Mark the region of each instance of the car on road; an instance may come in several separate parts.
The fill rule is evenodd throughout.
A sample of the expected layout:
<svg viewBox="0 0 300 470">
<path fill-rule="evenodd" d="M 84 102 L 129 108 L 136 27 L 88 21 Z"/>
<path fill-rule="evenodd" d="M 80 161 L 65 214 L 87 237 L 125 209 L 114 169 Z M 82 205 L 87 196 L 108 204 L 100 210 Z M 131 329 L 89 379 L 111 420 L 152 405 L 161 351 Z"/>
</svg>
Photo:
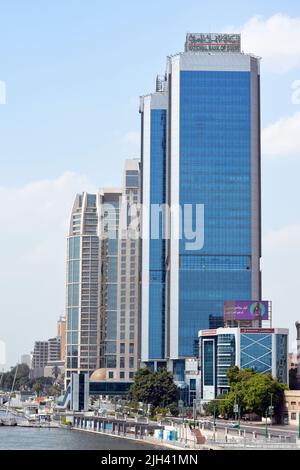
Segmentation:
<svg viewBox="0 0 300 470">
<path fill-rule="evenodd" d="M 237 428 L 239 428 L 239 424 L 234 422 L 229 422 L 231 423 L 228 423 L 227 422 L 226 427 L 233 428 L 239 429 Z"/>
</svg>

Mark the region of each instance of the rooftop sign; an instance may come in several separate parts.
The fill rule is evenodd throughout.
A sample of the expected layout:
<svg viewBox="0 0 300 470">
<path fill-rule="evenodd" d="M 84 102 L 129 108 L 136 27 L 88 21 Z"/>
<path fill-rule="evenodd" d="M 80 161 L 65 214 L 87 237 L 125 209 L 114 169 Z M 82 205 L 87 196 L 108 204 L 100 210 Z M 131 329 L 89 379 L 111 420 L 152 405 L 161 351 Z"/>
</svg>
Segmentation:
<svg viewBox="0 0 300 470">
<path fill-rule="evenodd" d="M 241 328 L 240 332 L 243 333 L 251 334 L 252 333 L 257 334 L 264 333 L 262 334 L 269 333 L 274 333 L 274 329 L 272 328 L 256 328 L 258 329 L 250 328 Z"/>
<path fill-rule="evenodd" d="M 239 34 L 197 33 L 188 33 L 186 36 L 185 48 L 185 52 L 192 51 L 198 52 L 196 51 L 204 52 L 208 51 L 225 52 L 241 52 L 241 35 Z"/>
</svg>

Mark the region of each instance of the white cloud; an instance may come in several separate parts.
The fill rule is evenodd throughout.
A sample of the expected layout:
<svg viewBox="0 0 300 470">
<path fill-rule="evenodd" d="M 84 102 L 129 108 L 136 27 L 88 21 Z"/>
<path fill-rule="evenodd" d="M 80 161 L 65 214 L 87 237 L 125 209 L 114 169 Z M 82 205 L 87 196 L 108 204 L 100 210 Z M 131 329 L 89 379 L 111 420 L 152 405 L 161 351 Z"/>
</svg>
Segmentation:
<svg viewBox="0 0 300 470">
<path fill-rule="evenodd" d="M 263 281 L 263 297 L 272 300 L 273 304 L 273 326 L 285 328 L 289 328 L 290 332 L 290 349 L 292 349 L 296 334 L 295 321 L 300 320 L 299 303 L 300 281 L 299 271 L 300 261 L 300 223 L 296 223 L 268 232 L 263 238 L 263 261 L 262 265 Z"/>
<path fill-rule="evenodd" d="M 0 105 L 2 105 L 6 104 L 6 83 L 2 80 L 0 80 Z"/>
<path fill-rule="evenodd" d="M 85 175 L 78 175 L 67 171 L 57 178 L 52 180 L 46 179 L 32 182 L 22 187 L 0 187 L 0 225 L 12 222 L 22 224 L 22 232 L 27 231 L 36 230 L 37 225 L 43 230 L 42 224 L 47 223 L 50 227 L 55 220 L 56 224 L 60 218 L 60 224 L 71 211 L 71 203 L 76 192 L 85 190 L 90 191 L 94 189 Z"/>
<path fill-rule="evenodd" d="M 300 17 L 291 17 L 282 13 L 278 13 L 266 19 L 261 16 L 254 16 L 241 27 L 237 28 L 230 27 L 231 32 L 241 31 L 242 37 L 242 49 L 246 52 L 255 54 L 263 58 L 263 66 L 273 72 L 280 73 L 284 73 L 300 65 Z"/>
<path fill-rule="evenodd" d="M 262 154 L 270 158 L 291 156 L 294 157 L 300 157 L 300 112 L 297 112 L 292 115 L 281 118 L 268 126 L 262 131 Z"/>
<path fill-rule="evenodd" d="M 140 142 L 140 133 L 137 131 L 130 131 L 125 134 L 124 139 L 127 142 L 134 145 L 138 145 Z"/>
<path fill-rule="evenodd" d="M 300 256 L 300 224 L 292 224 L 281 228 L 267 233 L 264 239 L 264 248 L 266 253 L 273 254 L 277 251 L 286 255 L 291 254 L 298 257 Z M 294 264 L 295 263 L 300 260 L 296 258 L 292 260 Z M 300 281 L 300 275 L 299 278 Z"/>
<path fill-rule="evenodd" d="M 66 172 L 56 179 L 35 181 L 22 187 L 0 187 L 0 260 L 0 304 L 1 340 L 5 341 L 7 351 L 8 365 L 16 361 L 19 355 L 30 351 L 35 340 L 48 338 L 55 334 L 57 317 L 65 310 L 65 275 L 66 237 L 69 218 L 75 194 L 84 190 L 92 192 L 96 190 L 84 175 L 77 175 L 70 172 Z"/>
</svg>

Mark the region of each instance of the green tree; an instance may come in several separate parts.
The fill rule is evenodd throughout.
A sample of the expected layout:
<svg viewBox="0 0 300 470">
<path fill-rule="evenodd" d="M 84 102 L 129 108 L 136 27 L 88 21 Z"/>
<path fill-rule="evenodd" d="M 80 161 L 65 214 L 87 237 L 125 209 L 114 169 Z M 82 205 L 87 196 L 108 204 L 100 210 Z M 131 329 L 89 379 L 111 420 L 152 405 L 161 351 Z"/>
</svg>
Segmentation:
<svg viewBox="0 0 300 470">
<path fill-rule="evenodd" d="M 171 403 L 168 407 L 169 412 L 172 416 L 177 417 L 179 414 L 179 409 L 177 403 Z"/>
<path fill-rule="evenodd" d="M 256 373 L 253 369 L 247 369 L 241 370 L 234 366 L 228 370 L 227 376 L 230 386 L 230 392 L 226 395 L 220 395 L 216 400 L 212 400 L 206 407 L 206 412 L 211 415 L 215 414 L 223 416 L 232 417 L 235 415 L 234 410 L 234 404 L 240 405 L 240 412 L 241 416 L 247 412 L 253 412 L 263 417 L 271 404 L 271 395 L 275 416 L 279 411 L 282 404 L 284 391 L 288 386 L 280 383 L 269 374 Z"/>
<path fill-rule="evenodd" d="M 254 374 L 250 381 L 249 380 L 247 389 L 244 390 L 244 395 L 243 400 L 245 411 L 251 411 L 263 416 L 271 403 L 271 395 L 275 414 L 279 411 L 282 403 L 284 391 L 287 387 L 286 385 L 280 383 L 269 374 Z"/>
<path fill-rule="evenodd" d="M 148 368 L 141 368 L 135 375 L 134 382 L 129 391 L 129 395 L 131 400 L 145 403 L 153 405 L 155 407 L 164 407 L 176 401 L 178 397 L 178 390 L 176 384 L 174 383 L 172 374 L 165 369 L 161 369 L 157 372 L 153 372 Z"/>
<path fill-rule="evenodd" d="M 56 384 L 57 385 L 51 385 L 48 390 L 48 394 L 51 396 L 56 397 L 61 395 L 62 391 L 61 387 Z"/>
<path fill-rule="evenodd" d="M 35 382 L 32 387 L 32 390 L 37 393 L 38 397 L 39 396 L 41 391 L 42 391 L 42 384 L 38 382 Z"/>
<path fill-rule="evenodd" d="M 228 381 L 230 386 L 233 384 L 235 384 L 238 380 L 240 372 L 240 370 L 238 366 L 233 366 L 228 369 L 227 374 Z"/>
<path fill-rule="evenodd" d="M 2 382 L 1 387 L 5 390 L 11 390 L 15 376 L 16 374 L 16 378 L 14 386 L 14 390 L 20 390 L 24 389 L 28 387 L 30 383 L 30 376 L 29 378 L 30 371 L 29 367 L 25 364 L 19 364 L 13 367 L 7 372 L 3 374 L 1 382 Z M 17 375 L 16 373 L 17 370 Z"/>
<path fill-rule="evenodd" d="M 233 414 L 233 408 L 234 404 L 238 404 L 240 407 L 241 416 L 246 412 L 255 413 L 263 417 L 271 404 L 271 396 L 272 398 L 272 404 L 274 407 L 274 415 L 278 412 L 282 404 L 284 391 L 288 385 L 279 383 L 278 380 L 273 378 L 271 374 L 264 374 L 255 372 L 253 369 L 248 369 L 240 370 L 235 366 L 228 370 L 228 374 L 227 374 L 230 386 L 230 391 L 226 397 L 224 404 L 224 409 L 231 417 Z"/>
</svg>

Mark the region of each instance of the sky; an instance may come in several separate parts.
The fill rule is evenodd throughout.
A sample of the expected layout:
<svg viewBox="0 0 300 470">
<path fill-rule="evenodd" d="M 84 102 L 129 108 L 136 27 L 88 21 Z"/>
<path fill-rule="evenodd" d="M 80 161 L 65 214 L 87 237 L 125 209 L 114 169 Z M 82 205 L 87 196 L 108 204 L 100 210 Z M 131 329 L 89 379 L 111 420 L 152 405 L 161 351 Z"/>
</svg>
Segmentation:
<svg viewBox="0 0 300 470">
<path fill-rule="evenodd" d="M 242 50 L 261 56 L 263 243 L 263 298 L 273 301 L 273 327 L 290 327 L 290 351 L 295 349 L 295 321 L 300 319 L 298 299 L 300 288 L 300 209 L 300 4 L 297 0 L 264 2 L 255 0 L 247 3 L 233 0 L 208 2 L 198 0 L 191 3 L 176 0 L 152 1 L 53 0 L 42 2 L 38 0 L 0 0 L 0 367 L 7 367 L 16 363 L 20 354 L 31 352 L 35 340 L 47 339 L 56 334 L 56 321 L 65 310 L 65 266 L 67 225 L 75 194 L 84 190 L 93 191 L 100 187 L 121 185 L 124 159 L 139 156 L 139 96 L 154 91 L 156 74 L 164 74 L 167 55 L 183 51 L 186 32 L 240 32 L 242 36 Z"/>
</svg>

